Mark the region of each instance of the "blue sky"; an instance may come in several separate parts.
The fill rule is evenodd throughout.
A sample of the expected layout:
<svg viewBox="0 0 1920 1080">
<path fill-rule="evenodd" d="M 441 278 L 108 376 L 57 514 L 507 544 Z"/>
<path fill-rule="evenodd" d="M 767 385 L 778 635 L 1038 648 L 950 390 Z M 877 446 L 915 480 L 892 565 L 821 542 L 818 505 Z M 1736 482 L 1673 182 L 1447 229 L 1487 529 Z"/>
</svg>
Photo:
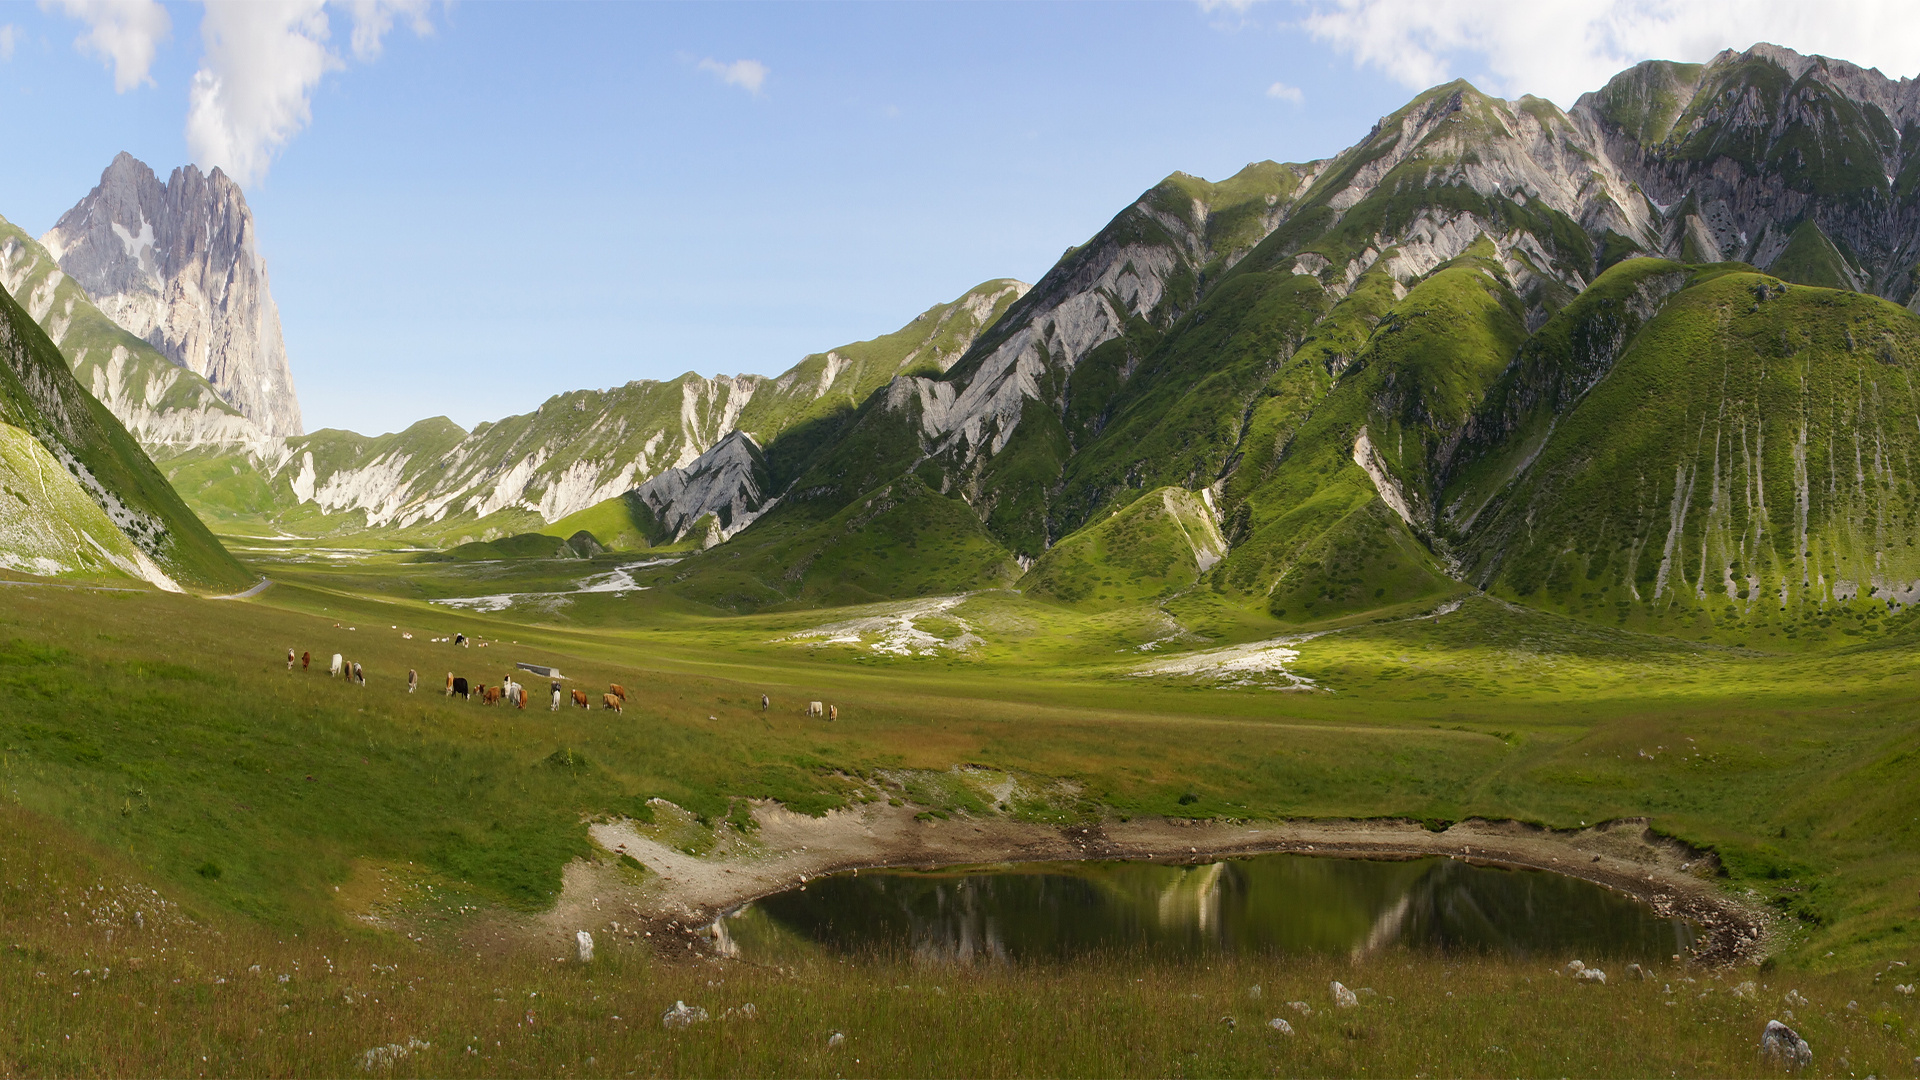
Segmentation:
<svg viewBox="0 0 1920 1080">
<path fill-rule="evenodd" d="M 1067 246 L 1083 241 L 1143 190 L 1176 169 L 1218 180 L 1256 159 L 1305 160 L 1338 152 L 1434 77 L 1462 74 L 1510 96 L 1536 84 L 1563 102 L 1640 54 L 1705 59 L 1727 30 L 1668 21 L 1666 38 L 1620 28 L 1613 0 L 1582 0 L 1614 28 L 1607 49 L 1576 42 L 1561 60 L 1477 29 L 1488 6 L 1372 0 L 1304 4 L 457 4 L 386 3 L 384 35 L 347 5 L 310 5 L 295 34 L 256 41 L 226 24 L 227 61 L 210 44 L 200 5 L 174 5 L 76 45 L 103 22 L 88 0 L 0 8 L 0 88 L 10 164 L 0 185 L 0 212 L 37 235 L 90 189 L 113 154 L 125 148 L 164 175 L 177 164 L 224 155 L 248 188 L 309 429 L 332 426 L 377 433 L 442 413 L 465 425 L 529 409 L 553 393 L 694 371 L 776 373 L 808 353 L 894 329 L 925 308 L 995 276 L 1037 280 Z M 188 129 L 195 72 L 219 74 L 239 114 L 245 93 L 269 103 L 223 128 L 223 144 Z M 1382 5 L 1402 18 L 1381 30 Z"/>
</svg>

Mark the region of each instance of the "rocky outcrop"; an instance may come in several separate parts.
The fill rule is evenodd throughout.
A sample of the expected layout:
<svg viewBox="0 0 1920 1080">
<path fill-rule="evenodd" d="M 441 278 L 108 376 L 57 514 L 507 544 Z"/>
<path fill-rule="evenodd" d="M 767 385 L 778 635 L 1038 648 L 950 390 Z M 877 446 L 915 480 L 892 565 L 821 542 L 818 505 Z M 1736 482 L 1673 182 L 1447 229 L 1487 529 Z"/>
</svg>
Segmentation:
<svg viewBox="0 0 1920 1080">
<path fill-rule="evenodd" d="M 40 239 L 62 268 L 112 320 L 180 366 L 205 378 L 222 398 L 269 435 L 292 436 L 304 431 L 264 259 L 258 253 L 254 221 L 240 188 L 217 167 L 209 176 L 191 165 L 175 169 L 164 185 L 148 167 L 123 151 L 103 173 L 99 184 Z"/>
<path fill-rule="evenodd" d="M 768 497 L 768 473 L 762 452 L 750 435 L 736 430 L 690 464 L 668 470 L 640 486 L 635 494 L 652 512 L 656 521 L 676 542 L 685 538 L 704 520 L 712 518 L 704 540 L 707 546 L 723 542 L 750 524 L 779 500 Z"/>
</svg>

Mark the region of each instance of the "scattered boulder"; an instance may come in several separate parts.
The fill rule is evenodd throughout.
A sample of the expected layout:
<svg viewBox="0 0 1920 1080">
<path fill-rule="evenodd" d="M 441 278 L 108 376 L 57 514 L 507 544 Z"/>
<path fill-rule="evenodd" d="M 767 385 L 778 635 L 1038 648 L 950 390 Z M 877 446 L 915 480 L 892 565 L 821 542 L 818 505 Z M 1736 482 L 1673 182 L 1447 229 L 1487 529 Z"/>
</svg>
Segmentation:
<svg viewBox="0 0 1920 1080">
<path fill-rule="evenodd" d="M 1288 1003 L 1288 1006 L 1304 1017 L 1309 1017 L 1313 1015 L 1313 1010 L 1309 1004 L 1303 1001 L 1293 1001 Z"/>
<path fill-rule="evenodd" d="M 1336 1007 L 1344 1009 L 1357 1007 L 1359 1003 L 1357 995 L 1338 981 L 1332 981 L 1329 985 L 1329 990 Z"/>
<path fill-rule="evenodd" d="M 1751 979 L 1740 983 L 1733 987 L 1731 992 L 1736 998 L 1746 1000 L 1757 1000 L 1758 992 L 1757 984 Z"/>
<path fill-rule="evenodd" d="M 591 933 L 585 930 L 581 930 L 576 933 L 576 940 L 579 962 L 588 963 L 592 961 L 594 953 L 594 943 Z"/>
<path fill-rule="evenodd" d="M 828 1048 L 836 1048 L 845 1043 L 845 1035 L 837 1031 L 831 1033 L 827 1041 Z"/>
<path fill-rule="evenodd" d="M 1593 983 L 1601 985 L 1606 985 L 1606 973 L 1601 969 L 1593 967 L 1584 967 L 1574 975 L 1575 981 Z"/>
<path fill-rule="evenodd" d="M 1761 1055 L 1772 1063 L 1791 1069 L 1804 1068 L 1811 1064 L 1812 1054 L 1811 1048 L 1795 1030 L 1776 1020 L 1770 1020 L 1764 1029 L 1760 1044 Z"/>
<path fill-rule="evenodd" d="M 1795 989 L 1790 989 L 1783 998 L 1787 1005 L 1797 1008 L 1804 1008 L 1810 1004 L 1809 1000 L 1802 995 Z"/>
<path fill-rule="evenodd" d="M 693 1024 L 707 1021 L 709 1017 L 705 1009 L 697 1006 L 689 1007 L 682 1001 L 677 1000 L 675 1006 L 662 1014 L 662 1026 L 670 1030 L 685 1029 Z"/>
<path fill-rule="evenodd" d="M 1291 1036 L 1295 1033 L 1291 1024 L 1284 1018 L 1274 1017 L 1267 1022 L 1267 1026 L 1279 1034 Z"/>
<path fill-rule="evenodd" d="M 1586 965 L 1577 958 L 1568 962 L 1561 971 L 1568 976 L 1578 977 L 1580 973 L 1586 969 Z"/>
<path fill-rule="evenodd" d="M 1895 988 L 1896 992 L 1904 995 L 1911 996 L 1915 993 L 1915 986 L 1912 984 L 1896 984 Z"/>
<path fill-rule="evenodd" d="M 1639 981 L 1645 981 L 1651 979 L 1651 973 L 1641 965 L 1637 963 L 1632 963 L 1627 969 L 1628 975 Z"/>
<path fill-rule="evenodd" d="M 1260 1000 L 1263 995 L 1263 989 L 1261 985 L 1255 984 L 1248 990 L 1248 995 L 1251 1000 Z"/>
</svg>

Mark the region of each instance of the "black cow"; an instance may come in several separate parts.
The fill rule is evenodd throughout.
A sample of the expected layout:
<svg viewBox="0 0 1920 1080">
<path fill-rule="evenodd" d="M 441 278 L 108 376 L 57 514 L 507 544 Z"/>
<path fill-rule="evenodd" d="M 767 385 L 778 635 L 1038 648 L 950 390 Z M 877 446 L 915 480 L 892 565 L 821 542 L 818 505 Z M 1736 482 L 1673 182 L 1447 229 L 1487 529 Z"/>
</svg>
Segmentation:
<svg viewBox="0 0 1920 1080">
<path fill-rule="evenodd" d="M 453 681 L 452 693 L 468 700 L 470 696 L 470 690 L 468 682 L 464 677 L 456 677 Z"/>
</svg>

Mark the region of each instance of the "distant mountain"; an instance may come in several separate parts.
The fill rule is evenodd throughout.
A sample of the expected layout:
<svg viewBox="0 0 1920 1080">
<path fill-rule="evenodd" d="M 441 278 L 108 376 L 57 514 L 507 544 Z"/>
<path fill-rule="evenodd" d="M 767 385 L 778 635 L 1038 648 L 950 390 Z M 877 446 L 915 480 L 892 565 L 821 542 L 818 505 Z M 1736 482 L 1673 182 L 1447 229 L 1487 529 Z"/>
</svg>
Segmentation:
<svg viewBox="0 0 1920 1080">
<path fill-rule="evenodd" d="M 0 567 L 38 575 L 131 576 L 170 590 L 191 589 L 223 592 L 246 588 L 253 580 L 197 519 L 116 418 L 77 382 L 61 353 L 33 319 L 10 296 L 0 295 Z"/>
<path fill-rule="evenodd" d="M 163 185 L 149 167 L 123 152 L 103 172 L 100 183 L 40 239 L 62 268 L 110 319 L 181 367 L 205 378 L 222 398 L 269 435 L 290 436 L 302 433 L 301 416 L 265 264 L 257 250 L 254 221 L 240 188 L 217 168 L 208 176 L 192 165 L 176 169 Z"/>
<path fill-rule="evenodd" d="M 203 447 L 264 451 L 273 440 L 227 402 L 204 378 L 171 362 L 146 342 L 117 325 L 95 306 L 76 282 L 60 269 L 49 252 L 23 230 L 0 217 L 0 284 L 39 324 L 66 357 L 78 380 L 120 420 L 148 452 L 160 458 Z"/>
<path fill-rule="evenodd" d="M 402 432 L 371 437 L 334 429 L 269 441 L 237 452 L 230 443 L 164 454 L 165 468 L 186 497 L 211 519 L 269 520 L 283 527 L 316 531 L 364 528 L 431 529 L 456 541 L 537 529 L 638 491 L 654 517 L 643 530 L 659 539 L 682 539 L 697 527 L 715 543 L 753 521 L 776 486 L 817 446 L 834 440 L 858 404 L 899 374 L 940 373 L 957 361 L 978 335 L 1027 289 L 1024 284 L 1002 280 L 979 285 L 953 301 L 930 308 L 896 333 L 811 355 L 778 377 L 684 375 L 669 381 L 639 380 L 614 389 L 573 391 L 550 399 L 535 410 L 464 431 L 445 417 L 422 421 Z M 714 485 L 724 470 L 711 455 L 745 454 L 764 475 L 750 491 Z M 759 447 L 778 441 L 779 450 L 762 456 Z"/>
</svg>

